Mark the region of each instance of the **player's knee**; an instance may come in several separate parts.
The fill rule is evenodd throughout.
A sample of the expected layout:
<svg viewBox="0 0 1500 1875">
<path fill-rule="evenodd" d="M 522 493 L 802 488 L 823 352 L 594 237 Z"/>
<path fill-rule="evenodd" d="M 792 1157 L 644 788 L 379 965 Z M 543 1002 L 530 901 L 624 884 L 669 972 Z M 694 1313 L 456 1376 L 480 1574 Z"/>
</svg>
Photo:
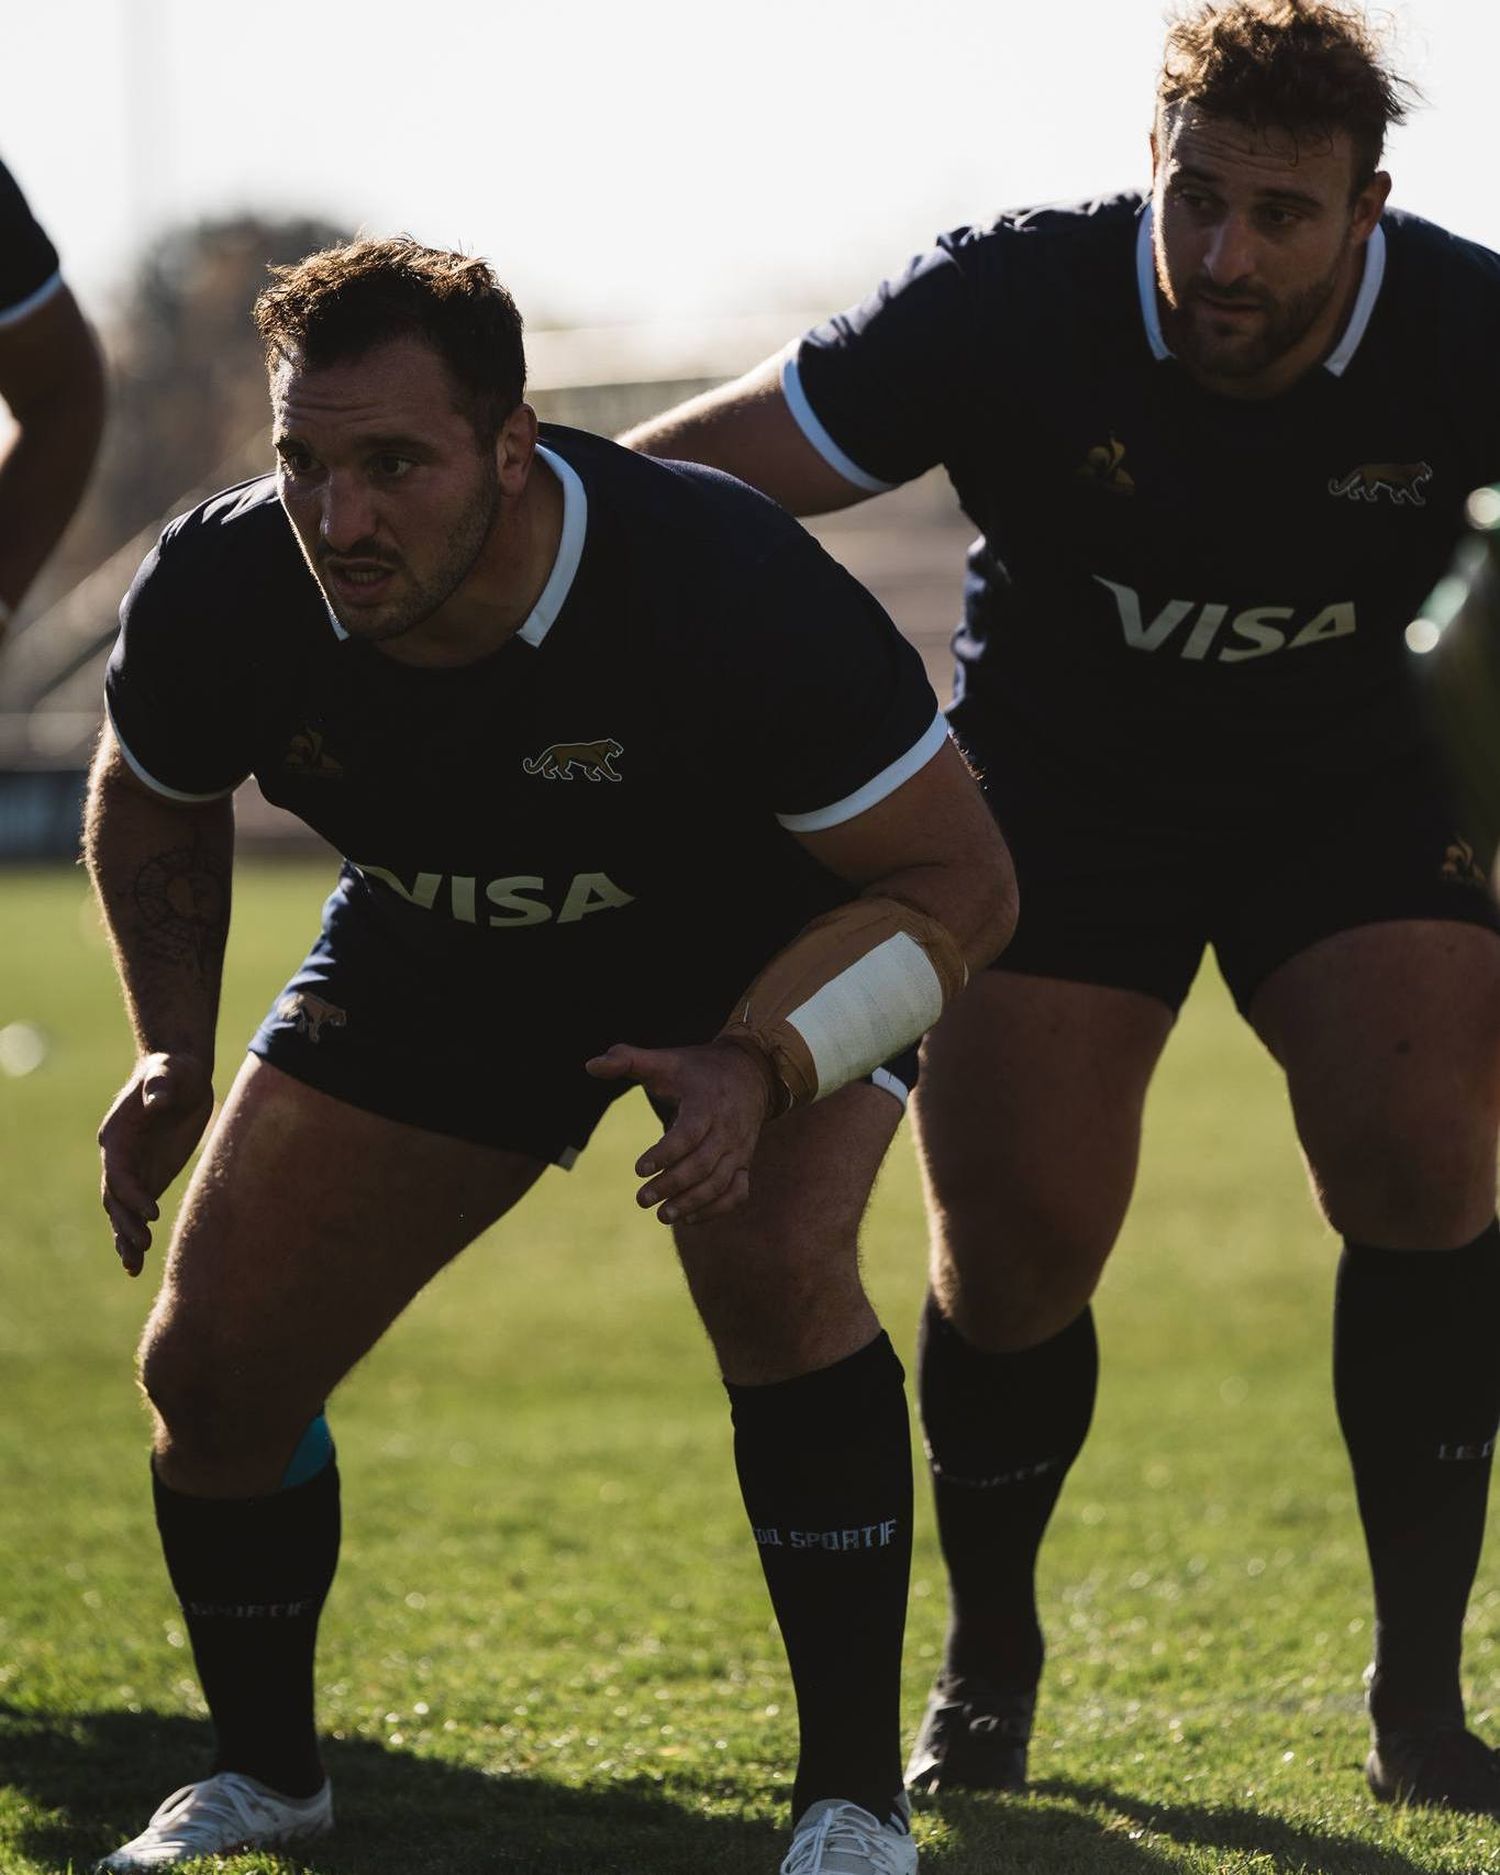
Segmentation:
<svg viewBox="0 0 1500 1875">
<path fill-rule="evenodd" d="M 155 1419 L 157 1458 L 169 1455 L 177 1467 L 190 1467 L 194 1473 L 237 1473 L 247 1466 L 258 1470 L 271 1461 L 286 1441 L 278 1416 L 259 1408 L 236 1378 L 233 1363 L 215 1358 L 210 1350 L 194 1346 L 186 1335 L 149 1329 L 139 1354 L 139 1380 Z"/>
<path fill-rule="evenodd" d="M 710 1273 L 694 1271 L 691 1282 L 699 1312 L 725 1373 L 787 1378 L 816 1369 L 845 1354 L 849 1337 L 874 1321 L 851 1248 L 847 1256 L 728 1266 Z"/>
<path fill-rule="evenodd" d="M 1495 1208 L 1495 1142 L 1486 1130 L 1454 1117 L 1452 1125 L 1367 1123 L 1304 1139 L 1315 1190 L 1328 1223 L 1341 1234 L 1362 1241 L 1414 1247 L 1441 1247 L 1469 1240 Z"/>
<path fill-rule="evenodd" d="M 933 1280 L 933 1287 L 945 1314 L 971 1344 L 994 1353 L 1016 1352 L 1040 1345 L 1057 1335 L 1081 1314 L 1091 1300 L 1098 1281 L 1098 1270 L 1091 1273 L 1073 1272 L 1066 1281 L 1057 1276 L 1021 1283 L 990 1284 Z"/>
<path fill-rule="evenodd" d="M 1003 1353 L 1040 1344 L 1074 1321 L 1093 1297 L 1114 1241 L 1114 1230 L 1081 1219 L 1019 1218 L 957 1221 L 950 1213 L 934 1219 L 930 1279 L 945 1313 L 975 1345 Z"/>
<path fill-rule="evenodd" d="M 157 1454 L 169 1451 L 200 1466 L 235 1460 L 246 1442 L 242 1415 L 212 1377 L 173 1360 L 170 1354 L 155 1347 L 142 1355 L 139 1380 L 153 1413 Z"/>
<path fill-rule="evenodd" d="M 719 1311 L 703 1319 L 723 1371 L 731 1375 L 753 1373 L 760 1376 L 792 1377 L 822 1367 L 845 1352 L 847 1321 L 868 1311 L 868 1304 L 862 1296 L 837 1308 L 800 1305 L 786 1313 L 755 1307 Z"/>
</svg>

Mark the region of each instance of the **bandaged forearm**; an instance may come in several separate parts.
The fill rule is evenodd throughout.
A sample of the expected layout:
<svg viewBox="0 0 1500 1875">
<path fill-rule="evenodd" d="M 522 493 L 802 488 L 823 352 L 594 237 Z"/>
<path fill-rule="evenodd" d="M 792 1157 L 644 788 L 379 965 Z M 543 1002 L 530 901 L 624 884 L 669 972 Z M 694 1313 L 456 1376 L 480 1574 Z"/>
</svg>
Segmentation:
<svg viewBox="0 0 1500 1875">
<path fill-rule="evenodd" d="M 718 1038 L 755 1052 L 767 1070 L 779 1111 L 808 1104 L 865 1075 L 921 1037 L 967 980 L 967 967 L 956 940 L 942 923 L 894 899 L 863 896 L 814 921 L 774 958 L 751 985 Z"/>
</svg>

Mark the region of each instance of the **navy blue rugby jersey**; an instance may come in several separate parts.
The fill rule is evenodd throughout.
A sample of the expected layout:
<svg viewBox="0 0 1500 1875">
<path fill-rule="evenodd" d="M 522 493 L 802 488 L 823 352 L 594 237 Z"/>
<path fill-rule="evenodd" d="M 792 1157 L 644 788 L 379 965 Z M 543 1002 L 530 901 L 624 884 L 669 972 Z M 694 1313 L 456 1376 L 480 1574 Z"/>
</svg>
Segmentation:
<svg viewBox="0 0 1500 1875">
<path fill-rule="evenodd" d="M 1272 401 L 1232 400 L 1196 387 L 1164 343 L 1154 287 L 1149 203 L 1134 194 L 1080 206 L 1023 211 L 950 234 L 857 307 L 808 333 L 783 369 L 787 401 L 810 440 L 850 481 L 875 492 L 943 463 L 980 537 L 970 552 L 953 724 L 980 760 L 1113 800 L 1127 817 L 1148 797 L 1224 802 L 1226 788 L 1243 783 L 1250 804 L 1278 780 L 1315 787 L 1412 752 L 1423 738 L 1405 666 L 1402 632 L 1448 561 L 1467 491 L 1500 473 L 1500 258 L 1411 215 L 1389 213 L 1370 243 L 1361 290 L 1345 334 L 1323 365 Z"/>
<path fill-rule="evenodd" d="M 267 477 L 224 492 L 169 526 L 130 587 L 107 679 L 107 708 L 124 754 L 138 775 L 169 797 L 196 801 L 229 791 L 252 771 L 265 794 L 315 828 L 351 863 L 342 889 L 422 962 L 457 958 L 561 972 L 570 998 L 608 993 L 613 1008 L 649 1007 L 665 981 L 711 970 L 715 1023 L 763 962 L 811 917 L 854 895 L 792 837 L 845 821 L 893 791 L 941 748 L 947 730 L 917 658 L 873 599 L 774 504 L 728 477 L 693 465 L 656 463 L 582 432 L 543 426 L 543 458 L 564 484 L 564 522 L 558 560 L 533 613 L 512 638 L 482 661 L 455 669 L 411 668 L 338 630 Z"/>
<path fill-rule="evenodd" d="M 58 255 L 49 238 L 33 216 L 22 193 L 7 169 L 0 163 L 0 327 L 21 320 L 62 287 Z"/>
</svg>

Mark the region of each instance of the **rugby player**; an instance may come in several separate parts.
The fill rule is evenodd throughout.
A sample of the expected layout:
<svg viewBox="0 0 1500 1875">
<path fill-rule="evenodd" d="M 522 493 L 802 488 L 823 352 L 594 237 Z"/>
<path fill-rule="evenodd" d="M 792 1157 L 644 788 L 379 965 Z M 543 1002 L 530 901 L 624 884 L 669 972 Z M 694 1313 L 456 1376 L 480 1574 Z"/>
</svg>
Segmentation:
<svg viewBox="0 0 1500 1875">
<path fill-rule="evenodd" d="M 0 164 L 0 395 L 14 419 L 16 430 L 0 461 L 0 642 L 17 607 L 78 505 L 101 438 L 105 402 L 103 369 L 98 349 L 73 295 L 63 279 L 56 249 L 35 219 L 10 173 Z"/>
<path fill-rule="evenodd" d="M 1154 110 L 1151 193 L 1018 213 L 949 234 L 867 298 L 733 384 L 669 413 L 626 439 L 647 453 L 719 464 L 801 513 L 840 508 L 943 464 L 981 536 L 971 551 L 952 720 L 1013 847 L 1025 910 L 1019 939 L 928 1041 L 917 1118 L 933 1235 L 919 1387 L 953 1603 L 946 1660 L 908 1772 L 914 1787 L 1020 1786 L 1043 1648 L 1033 1589 L 1036 1548 L 1090 1422 L 1098 1361 L 1089 1300 L 1128 1206 L 1146 1085 L 1208 943 L 1241 1010 L 1282 1068 L 1318 1202 L 1340 1238 L 1333 1381 L 1372 1567 L 1376 1613 L 1367 1772 L 1374 1794 L 1500 1814 L 1500 1759 L 1466 1729 L 1459 1674 L 1461 1621 L 1479 1554 L 1499 1397 L 1500 1236 L 1494 1218 L 1500 1007 L 1496 914 L 1440 780 L 1404 665 L 1402 633 L 1450 554 L 1466 494 L 1500 468 L 1500 259 L 1387 203 L 1382 142 L 1409 99 L 1362 14 L 1332 0 L 1220 0 L 1191 7 L 1171 26 Z"/>
<path fill-rule="evenodd" d="M 131 587 L 107 683 L 110 721 L 92 779 L 86 846 L 138 1042 L 137 1065 L 102 1125 L 103 1199 L 126 1270 L 140 1271 L 161 1195 L 195 1146 L 210 1111 L 215 1014 L 230 898 L 233 788 L 248 774 L 347 856 L 316 944 L 257 1032 L 187 1193 L 140 1360 L 156 1423 L 153 1471 L 158 1527 L 218 1736 L 212 1774 L 174 1794 L 104 1868 L 147 1869 L 244 1844 L 294 1844 L 332 1821 L 313 1717 L 313 1637 L 339 1546 L 339 1483 L 322 1402 L 421 1287 L 555 1164 L 570 1165 L 611 1100 L 638 1081 L 666 1123 L 638 1164 L 640 1202 L 669 1224 L 730 1393 L 738 1473 L 798 1691 L 802 1736 L 788 1872 L 907 1875 L 916 1865 L 902 1790 L 896 1698 L 910 1543 L 910 1464 L 901 1368 L 859 1282 L 855 1231 L 897 1120 L 914 1041 L 1014 923 L 1005 850 L 911 652 L 876 604 L 773 503 L 709 470 L 652 464 L 599 438 L 538 424 L 526 402 L 519 315 L 485 264 L 399 240 L 337 247 L 282 271 L 256 304 L 270 373 L 278 474 L 228 490 L 170 525 Z"/>
<path fill-rule="evenodd" d="M 1500 846 L 1500 485 L 1475 490 L 1465 509 L 1468 526 L 1451 565 L 1407 631 L 1407 642 L 1433 725 L 1479 852 L 1492 857 Z M 1492 859 L 1491 886 L 1498 884 Z"/>
</svg>

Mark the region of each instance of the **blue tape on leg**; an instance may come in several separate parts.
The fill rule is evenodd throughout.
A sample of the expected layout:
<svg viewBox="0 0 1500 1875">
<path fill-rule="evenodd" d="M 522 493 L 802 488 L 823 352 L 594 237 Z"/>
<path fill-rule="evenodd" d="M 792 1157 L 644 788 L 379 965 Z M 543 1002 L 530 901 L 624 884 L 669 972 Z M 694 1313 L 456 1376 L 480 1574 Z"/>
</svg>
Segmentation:
<svg viewBox="0 0 1500 1875">
<path fill-rule="evenodd" d="M 324 1470 L 334 1457 L 334 1445 L 326 1417 L 319 1413 L 306 1428 L 289 1462 L 280 1482 L 280 1489 L 287 1490 L 308 1482 Z"/>
</svg>

